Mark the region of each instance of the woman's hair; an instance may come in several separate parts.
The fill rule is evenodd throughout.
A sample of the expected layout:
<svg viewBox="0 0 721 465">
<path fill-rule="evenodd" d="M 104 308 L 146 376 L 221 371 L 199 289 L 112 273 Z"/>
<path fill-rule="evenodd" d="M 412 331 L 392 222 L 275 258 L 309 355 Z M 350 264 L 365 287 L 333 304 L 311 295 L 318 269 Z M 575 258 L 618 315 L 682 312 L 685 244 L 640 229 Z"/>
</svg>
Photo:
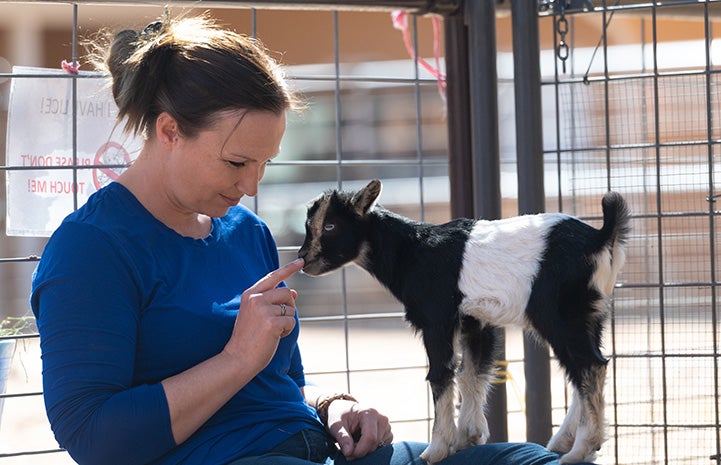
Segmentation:
<svg viewBox="0 0 721 465">
<path fill-rule="evenodd" d="M 178 122 L 180 131 L 190 138 L 213 123 L 219 112 L 238 110 L 264 110 L 278 114 L 296 107 L 297 101 L 287 86 L 281 67 L 270 56 L 258 40 L 221 28 L 207 16 L 198 16 L 159 21 L 150 24 L 142 31 L 124 30 L 107 39 L 105 45 L 96 45 L 103 52 L 94 56 L 95 67 L 112 75 L 112 93 L 119 109 L 118 120 L 126 119 L 125 131 L 137 134 L 151 135 L 155 121 L 160 112 L 167 112 Z"/>
</svg>

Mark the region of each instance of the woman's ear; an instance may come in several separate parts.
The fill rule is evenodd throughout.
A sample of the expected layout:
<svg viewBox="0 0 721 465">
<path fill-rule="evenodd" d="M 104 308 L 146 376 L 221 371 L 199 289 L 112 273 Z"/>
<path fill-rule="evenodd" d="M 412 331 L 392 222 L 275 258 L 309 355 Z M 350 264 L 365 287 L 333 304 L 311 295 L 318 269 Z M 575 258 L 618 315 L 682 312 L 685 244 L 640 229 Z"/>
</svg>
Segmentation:
<svg viewBox="0 0 721 465">
<path fill-rule="evenodd" d="M 155 124 L 155 133 L 158 140 L 162 145 L 172 145 L 178 140 L 180 133 L 177 122 L 171 115 L 166 112 L 162 112 L 157 116 Z"/>
</svg>

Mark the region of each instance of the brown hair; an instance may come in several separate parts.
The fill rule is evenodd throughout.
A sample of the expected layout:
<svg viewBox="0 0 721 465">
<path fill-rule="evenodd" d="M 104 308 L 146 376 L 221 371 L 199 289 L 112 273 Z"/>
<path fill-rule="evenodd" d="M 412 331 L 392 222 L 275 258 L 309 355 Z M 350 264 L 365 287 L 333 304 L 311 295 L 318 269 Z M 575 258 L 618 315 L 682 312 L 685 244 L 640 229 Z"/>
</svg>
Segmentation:
<svg viewBox="0 0 721 465">
<path fill-rule="evenodd" d="M 272 59 L 259 41 L 220 27 L 206 15 L 153 22 L 142 31 L 124 30 L 116 34 L 95 63 L 98 68 L 111 74 L 113 95 L 119 109 L 118 120 L 127 119 L 125 130 L 137 134 L 149 134 L 158 115 L 166 111 L 178 122 L 180 131 L 190 137 L 212 124 L 219 112 L 233 110 L 266 110 L 278 114 L 297 107 L 297 100 L 287 86 L 281 67 Z"/>
</svg>

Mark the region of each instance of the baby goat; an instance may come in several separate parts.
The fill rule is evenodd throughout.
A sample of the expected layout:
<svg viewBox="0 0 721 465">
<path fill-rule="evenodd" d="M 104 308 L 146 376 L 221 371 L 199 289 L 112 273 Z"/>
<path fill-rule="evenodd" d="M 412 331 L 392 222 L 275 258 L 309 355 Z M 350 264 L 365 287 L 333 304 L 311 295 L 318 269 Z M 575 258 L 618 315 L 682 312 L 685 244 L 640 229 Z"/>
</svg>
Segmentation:
<svg viewBox="0 0 721 465">
<path fill-rule="evenodd" d="M 609 191 L 602 200 L 603 226 L 598 230 L 573 217 L 559 213 L 529 215 L 494 221 L 459 219 L 440 225 L 412 221 L 375 205 L 381 191 L 381 182 L 375 179 L 359 192 L 327 191 L 308 206 L 305 240 L 297 255 L 305 260 L 303 271 L 309 275 L 323 275 L 352 261 L 368 271 L 404 304 L 407 321 L 421 333 L 429 362 L 427 378 L 432 388 L 435 416 L 431 441 L 421 458 L 430 463 L 436 463 L 455 451 L 487 441 L 489 432 L 484 410 L 495 350 L 493 327 L 522 326 L 549 343 L 575 389 L 572 402 L 564 422 L 547 447 L 563 455 L 561 464 L 593 460 L 604 439 L 603 390 L 607 362 L 600 350 L 602 332 L 617 275 L 624 262 L 624 243 L 629 230 L 629 213 L 623 197 Z M 457 376 L 461 402 L 457 429 L 454 420 L 454 381 L 458 348 L 463 360 Z"/>
</svg>

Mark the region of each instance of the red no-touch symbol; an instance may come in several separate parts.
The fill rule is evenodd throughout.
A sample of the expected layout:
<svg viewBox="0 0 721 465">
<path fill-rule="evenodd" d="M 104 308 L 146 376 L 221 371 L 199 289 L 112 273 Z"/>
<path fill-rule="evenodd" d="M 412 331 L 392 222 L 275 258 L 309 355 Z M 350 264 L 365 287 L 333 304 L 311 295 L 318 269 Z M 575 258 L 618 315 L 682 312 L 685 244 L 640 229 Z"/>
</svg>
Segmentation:
<svg viewBox="0 0 721 465">
<path fill-rule="evenodd" d="M 96 153 L 94 163 L 96 165 L 124 165 L 121 167 L 102 167 L 93 169 L 93 180 L 96 190 L 100 189 L 104 186 L 117 179 L 131 161 L 129 154 L 122 145 L 112 141 L 102 145 Z"/>
</svg>

